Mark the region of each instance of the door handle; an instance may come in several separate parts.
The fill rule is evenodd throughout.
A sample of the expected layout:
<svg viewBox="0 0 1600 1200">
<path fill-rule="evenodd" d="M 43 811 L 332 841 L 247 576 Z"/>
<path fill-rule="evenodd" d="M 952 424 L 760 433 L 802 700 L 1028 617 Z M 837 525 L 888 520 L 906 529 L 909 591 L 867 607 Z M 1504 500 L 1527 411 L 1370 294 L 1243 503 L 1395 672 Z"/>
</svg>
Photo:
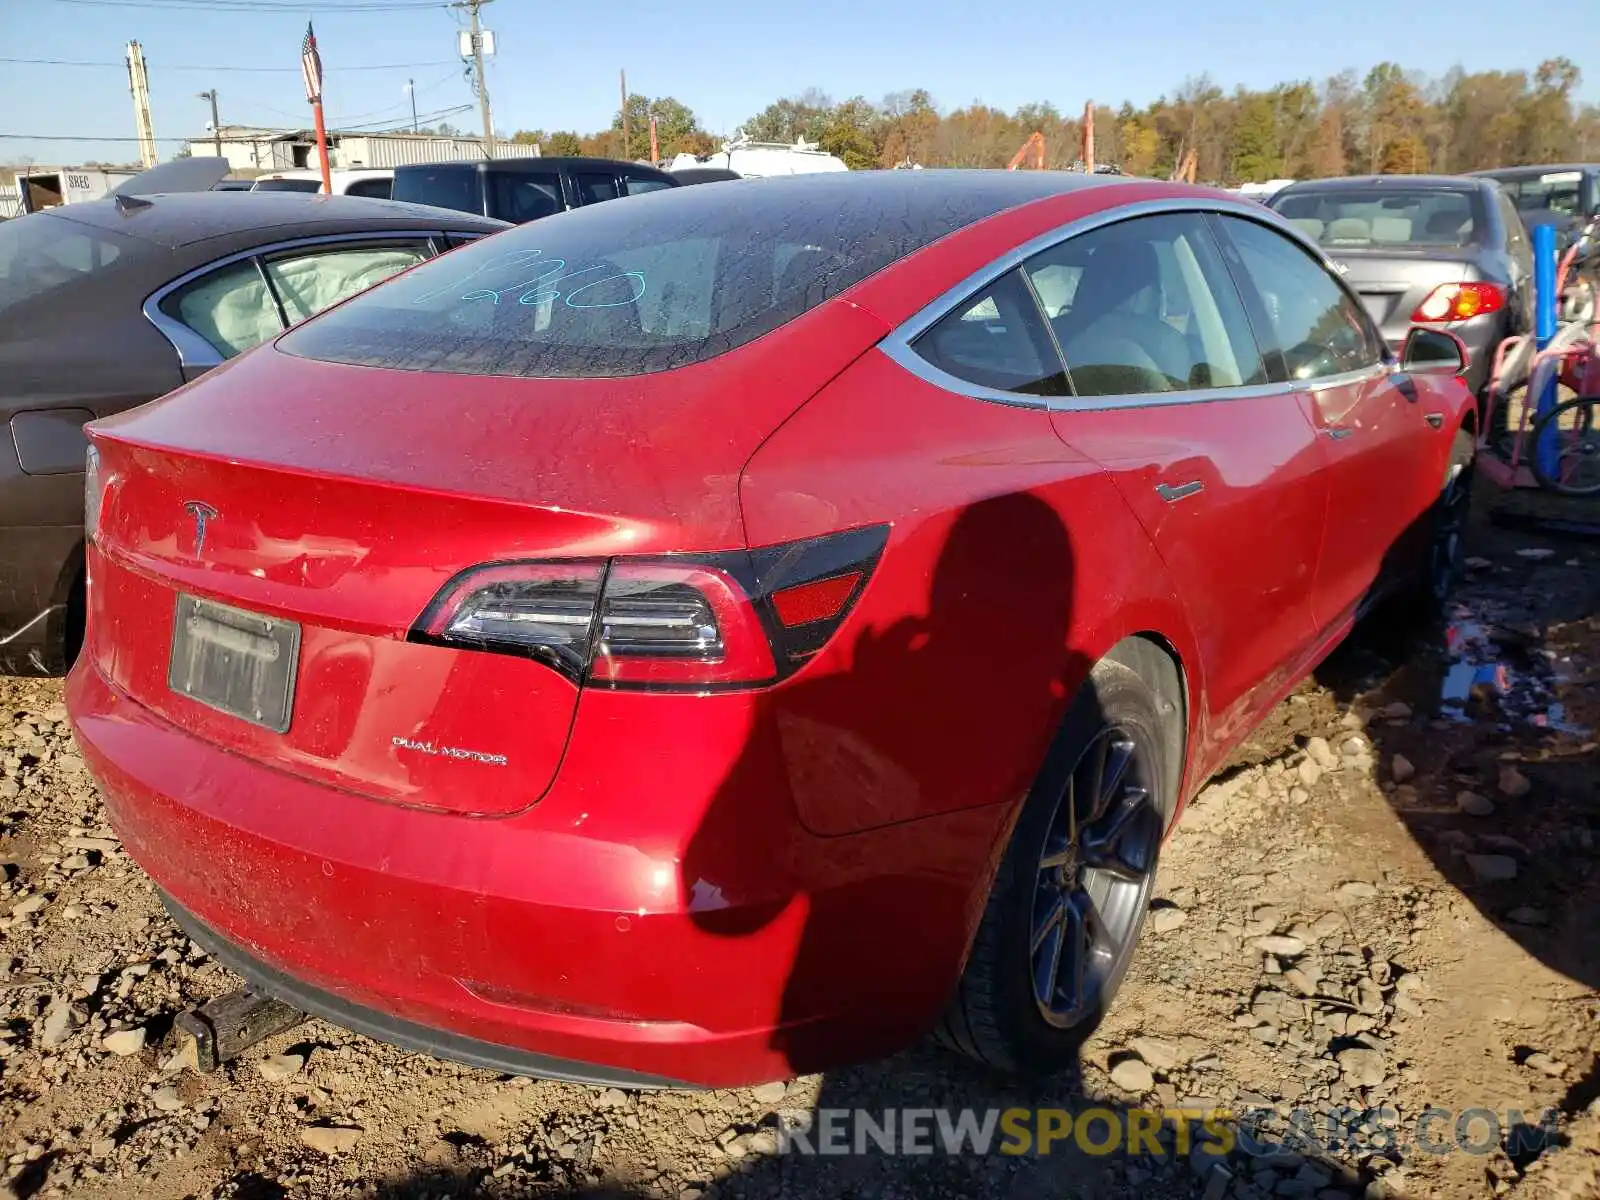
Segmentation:
<svg viewBox="0 0 1600 1200">
<path fill-rule="evenodd" d="M 1333 440 L 1342 440 L 1352 435 L 1355 431 L 1348 427 L 1328 427 L 1320 430 L 1321 433 Z"/>
<path fill-rule="evenodd" d="M 1163 482 L 1156 485 L 1156 491 L 1163 500 L 1169 503 L 1174 503 L 1204 490 L 1204 485 L 1202 481 L 1194 480 L 1175 486 Z"/>
<path fill-rule="evenodd" d="M 1437 429 L 1442 428 L 1443 422 L 1443 414 L 1439 412 L 1431 412 L 1424 415 L 1425 420 L 1432 428 Z"/>
</svg>

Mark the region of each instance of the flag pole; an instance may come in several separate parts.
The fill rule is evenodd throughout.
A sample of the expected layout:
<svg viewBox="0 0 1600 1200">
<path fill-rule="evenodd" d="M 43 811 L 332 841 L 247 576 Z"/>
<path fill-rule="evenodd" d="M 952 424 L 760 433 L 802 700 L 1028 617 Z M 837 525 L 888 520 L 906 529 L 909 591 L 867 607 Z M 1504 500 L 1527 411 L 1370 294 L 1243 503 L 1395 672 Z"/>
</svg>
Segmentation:
<svg viewBox="0 0 1600 1200">
<path fill-rule="evenodd" d="M 311 22 L 308 20 L 307 30 L 302 43 L 302 69 L 308 101 L 313 107 L 316 138 L 320 164 L 323 194 L 331 194 L 331 175 L 322 97 L 323 74 L 322 65 Z"/>
<path fill-rule="evenodd" d="M 314 123 L 321 169 L 322 189 L 324 194 L 332 194 L 329 156 L 323 106 L 320 98 L 314 104 Z"/>
</svg>

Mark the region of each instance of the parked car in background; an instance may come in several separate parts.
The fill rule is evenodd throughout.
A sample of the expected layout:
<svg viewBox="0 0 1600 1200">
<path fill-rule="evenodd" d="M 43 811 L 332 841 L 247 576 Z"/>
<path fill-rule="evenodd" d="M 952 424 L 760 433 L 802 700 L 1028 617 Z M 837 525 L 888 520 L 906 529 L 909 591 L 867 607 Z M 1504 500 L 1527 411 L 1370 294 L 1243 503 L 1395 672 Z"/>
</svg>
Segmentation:
<svg viewBox="0 0 1600 1200">
<path fill-rule="evenodd" d="M 1280 189 L 1266 202 L 1320 246 L 1359 295 L 1392 350 L 1399 347 L 1414 324 L 1447 331 L 1461 338 L 1472 356 L 1467 378 L 1475 392 L 1482 392 L 1490 374 L 1494 350 L 1504 338 L 1533 328 L 1533 260 L 1529 238 L 1507 193 L 1491 178 L 1398 175 L 1339 178 L 1295 183 Z"/>
<path fill-rule="evenodd" d="M 667 163 L 667 169 L 673 173 L 700 168 L 720 168 L 735 172 L 742 178 L 748 178 L 847 171 L 848 167 L 842 159 L 801 138 L 794 143 L 756 142 L 741 135 L 714 152 L 702 155 L 679 153 Z"/>
<path fill-rule="evenodd" d="M 1555 227 L 1558 254 L 1565 255 L 1578 239 L 1586 239 L 1579 247 L 1563 293 L 1561 319 L 1591 323 L 1600 311 L 1600 251 L 1595 247 L 1600 235 L 1600 163 L 1532 166 L 1486 170 L 1474 174 L 1495 179 L 1506 189 L 1530 234 L 1541 223 Z"/>
<path fill-rule="evenodd" d="M 585 157 L 534 157 L 463 162 L 405 165 L 396 168 L 393 199 L 480 214 L 514 223 L 524 223 L 578 207 L 677 186 L 680 182 L 667 172 L 640 163 Z"/>
<path fill-rule="evenodd" d="M 359 196 L 380 199 L 390 199 L 394 176 L 394 171 L 386 169 L 343 169 L 330 171 L 331 194 Z M 251 187 L 252 191 L 265 192 L 269 191 L 317 193 L 322 192 L 322 177 L 320 169 L 298 169 L 267 174 L 257 178 Z"/>
<path fill-rule="evenodd" d="M 143 403 L 185 383 L 318 310 L 451 246 L 505 228 L 500 222 L 375 200 L 272 193 L 228 196 L 204 191 L 88 202 L 16 219 L 0 227 L 0 413 L 7 445 L 0 457 L 0 671 L 23 674 L 61 673 L 81 644 L 83 621 L 82 478 L 86 422 Z"/>
<path fill-rule="evenodd" d="M 1600 164 L 1555 164 L 1491 169 L 1473 172 L 1472 176 L 1494 179 L 1503 186 L 1526 222 L 1538 223 L 1542 220 L 1552 220 L 1562 225 L 1581 225 L 1600 215 Z"/>
<path fill-rule="evenodd" d="M 1458 339 L 1419 329 L 1397 362 L 1356 296 L 1296 227 L 1258 205 L 1192 186 L 1066 172 L 849 172 L 675 190 L 564 214 L 419 266 L 160 402 L 91 426 L 89 640 L 67 687 L 75 733 L 118 833 L 193 938 L 259 990 L 378 1038 L 502 1070 L 632 1086 L 750 1083 L 893 1051 L 937 1024 L 957 1049 L 1005 1071 L 1049 1073 L 1065 1066 L 1118 989 L 1148 908 L 1162 835 L 1235 744 L 1382 597 L 1441 603 L 1459 564 L 1475 419 Z"/>
<path fill-rule="evenodd" d="M 669 173 L 681 184 L 698 184 L 738 180 L 744 178 L 738 172 L 720 167 L 686 167 L 670 169 Z"/>
</svg>

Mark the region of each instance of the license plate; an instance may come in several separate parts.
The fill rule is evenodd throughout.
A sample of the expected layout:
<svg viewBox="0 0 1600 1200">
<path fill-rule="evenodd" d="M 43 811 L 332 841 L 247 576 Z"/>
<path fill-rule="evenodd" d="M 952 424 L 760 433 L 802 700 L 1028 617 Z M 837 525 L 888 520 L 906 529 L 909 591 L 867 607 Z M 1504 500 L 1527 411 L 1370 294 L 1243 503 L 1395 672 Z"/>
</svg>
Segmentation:
<svg viewBox="0 0 1600 1200">
<path fill-rule="evenodd" d="M 168 680 L 171 690 L 218 710 L 281 733 L 289 729 L 301 631 L 297 623 L 261 615 L 180 593 L 176 602 Z"/>
</svg>

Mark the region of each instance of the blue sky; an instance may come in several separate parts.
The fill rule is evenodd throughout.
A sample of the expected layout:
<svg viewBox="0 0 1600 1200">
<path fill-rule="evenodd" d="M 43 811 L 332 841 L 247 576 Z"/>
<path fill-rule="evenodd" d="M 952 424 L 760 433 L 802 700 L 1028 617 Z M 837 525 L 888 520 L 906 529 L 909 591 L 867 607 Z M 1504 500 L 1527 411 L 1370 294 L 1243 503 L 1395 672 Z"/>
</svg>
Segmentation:
<svg viewBox="0 0 1600 1200">
<path fill-rule="evenodd" d="M 617 69 L 626 67 L 630 90 L 680 98 L 715 132 L 731 130 L 771 100 L 815 85 L 838 98 L 925 86 L 945 109 L 978 99 L 1008 110 L 1037 99 L 1074 113 L 1087 100 L 1144 103 L 1203 71 L 1226 88 L 1327 75 L 1389 59 L 1436 75 L 1459 63 L 1468 70 L 1526 68 L 1563 51 L 1588 72 L 1582 96 L 1600 100 L 1600 2 L 1461 0 L 1436 5 L 1383 0 L 1145 0 L 1084 5 L 1052 0 L 821 0 L 781 5 L 715 0 L 672 6 L 632 0 L 495 0 L 482 11 L 501 44 L 489 73 L 496 127 L 593 130 L 608 125 L 617 103 Z M 418 109 L 425 114 L 472 101 L 454 52 L 458 15 L 443 6 L 394 11 L 339 12 L 346 0 L 277 11 L 191 11 L 128 3 L 0 0 L 0 58 L 87 60 L 117 64 L 130 37 L 145 46 L 158 137 L 199 136 L 209 112 L 195 93 L 216 87 L 224 123 L 280 125 L 310 124 L 297 62 L 306 16 L 314 16 L 327 76 L 330 125 L 410 120 L 406 78 L 416 82 Z M 122 68 L 47 66 L 0 61 L 0 134 L 132 138 L 134 122 Z M 136 157 L 133 142 L 26 141 L 0 136 L 0 162 L 66 163 Z M 478 128 L 476 110 L 447 118 L 463 128 Z M 348 69 L 385 64 L 421 64 L 381 70 Z M 224 70 L 277 66 L 279 72 Z"/>
</svg>

